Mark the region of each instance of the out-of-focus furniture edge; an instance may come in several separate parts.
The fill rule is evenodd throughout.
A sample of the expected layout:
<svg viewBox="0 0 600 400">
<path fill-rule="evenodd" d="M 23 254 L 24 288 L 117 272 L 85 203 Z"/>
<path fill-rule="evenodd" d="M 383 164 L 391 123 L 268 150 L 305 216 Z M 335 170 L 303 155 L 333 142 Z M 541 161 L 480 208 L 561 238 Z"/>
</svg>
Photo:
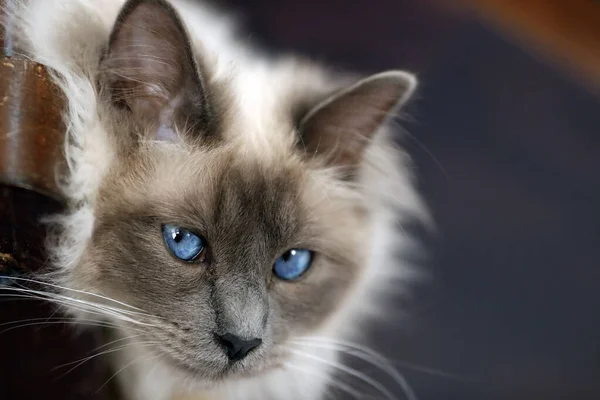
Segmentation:
<svg viewBox="0 0 600 400">
<path fill-rule="evenodd" d="M 65 106 L 64 96 L 51 79 L 47 69 L 20 54 L 11 37 L 12 33 L 5 30 L 11 0 L 0 0 L 0 276 L 35 276 L 35 272 L 47 264 L 47 256 L 44 250 L 45 228 L 40 221 L 41 217 L 58 212 L 64 208 L 64 202 L 56 182 L 56 171 L 64 165 L 63 150 L 65 127 L 62 117 Z M 68 326 L 55 323 L 51 318 L 44 324 L 32 322 L 57 316 L 55 306 L 39 300 L 23 299 L 23 293 L 16 293 L 8 287 L 28 286 L 24 281 L 0 278 L 0 340 L 3 344 L 0 359 L 0 398 L 8 400 L 17 399 L 116 399 L 110 389 L 95 393 L 110 376 L 103 364 L 92 361 L 61 377 L 69 368 L 55 370 L 57 366 L 83 358 L 98 345 L 101 334 L 97 332 L 77 333 Z M 43 291 L 43 285 L 35 288 Z"/>
<path fill-rule="evenodd" d="M 566 69 L 584 85 L 596 93 L 600 93 L 600 0 L 463 0 L 454 4 L 474 12 L 481 18 L 515 41 L 520 42 L 530 49 L 546 57 L 551 61 Z"/>
<path fill-rule="evenodd" d="M 46 212 L 57 212 L 62 204 L 60 193 L 56 184 L 55 171 L 62 163 L 62 146 L 65 129 L 62 121 L 63 97 L 57 87 L 53 84 L 45 67 L 19 55 L 10 32 L 6 32 L 4 26 L 10 26 L 6 12 L 12 0 L 0 0 L 0 42 L 2 50 L 0 54 L 0 184 L 2 188 L 2 239 L 0 239 L 0 267 L 20 268 L 26 266 L 30 269 L 38 266 L 34 263 L 40 262 L 41 238 L 37 229 L 27 233 L 19 226 L 39 225 L 36 217 Z M 14 193 L 18 193 L 17 197 L 30 196 L 39 200 L 38 208 L 22 213 L 21 208 L 25 206 L 26 202 L 15 203 Z M 22 217 L 30 221 L 21 221 Z"/>
</svg>

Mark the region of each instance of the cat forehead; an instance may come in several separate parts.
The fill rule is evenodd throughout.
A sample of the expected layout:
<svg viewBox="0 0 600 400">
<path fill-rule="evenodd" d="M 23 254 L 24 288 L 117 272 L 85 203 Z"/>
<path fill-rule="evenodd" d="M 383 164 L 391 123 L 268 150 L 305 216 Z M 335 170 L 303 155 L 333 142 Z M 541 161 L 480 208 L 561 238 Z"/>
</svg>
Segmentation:
<svg viewBox="0 0 600 400">
<path fill-rule="evenodd" d="M 152 207 L 154 202 L 158 205 L 162 214 L 181 213 L 191 216 L 195 214 L 211 218 L 211 223 L 223 225 L 231 225 L 233 220 L 278 220 L 282 223 L 293 220 L 304 206 L 303 201 L 311 173 L 296 154 L 282 155 L 276 158 L 261 157 L 255 153 L 242 153 L 234 146 L 223 145 L 208 149 L 200 148 L 193 149 L 172 145 L 159 144 L 146 150 L 140 156 L 127 161 L 115 173 L 113 182 L 121 187 L 118 191 L 126 198 L 137 204 L 137 208 Z"/>
<path fill-rule="evenodd" d="M 281 208 L 292 208 L 300 199 L 300 192 L 304 186 L 305 174 L 300 167 L 291 168 L 289 164 L 262 164 L 236 160 L 224 165 L 213 188 L 213 202 L 215 207 L 223 207 L 224 204 L 231 203 L 233 207 L 242 207 L 251 205 L 259 212 L 266 212 L 270 209 Z"/>
<path fill-rule="evenodd" d="M 303 206 L 301 192 L 303 188 L 302 174 L 297 171 L 281 168 L 265 169 L 264 167 L 237 165 L 225 171 L 213 191 L 209 212 L 212 218 L 214 229 L 222 234 L 228 232 L 227 236 L 241 236 L 255 233 L 266 236 L 275 242 L 285 242 L 297 234 L 303 222 Z"/>
</svg>

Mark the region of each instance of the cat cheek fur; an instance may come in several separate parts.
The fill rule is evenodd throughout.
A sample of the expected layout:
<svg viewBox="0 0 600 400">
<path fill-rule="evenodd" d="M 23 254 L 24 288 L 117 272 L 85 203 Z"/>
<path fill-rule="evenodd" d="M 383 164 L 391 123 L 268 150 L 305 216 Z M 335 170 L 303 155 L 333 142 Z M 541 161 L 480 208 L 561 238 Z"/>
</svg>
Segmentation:
<svg viewBox="0 0 600 400">
<path fill-rule="evenodd" d="M 357 81 L 295 58 L 267 59 L 257 50 L 237 41 L 231 21 L 209 7 L 188 1 L 134 0 L 58 0 L 20 3 L 13 11 L 21 45 L 32 57 L 55 71 L 54 79 L 67 96 L 69 173 L 63 190 L 73 206 L 69 212 L 50 219 L 60 233 L 48 244 L 60 273 L 55 278 L 60 285 L 112 298 L 144 310 L 153 318 L 113 301 L 65 289 L 63 295 L 102 304 L 102 308 L 71 307 L 70 312 L 83 318 L 102 312 L 107 320 L 120 325 L 116 336 L 136 335 L 141 328 L 153 347 L 131 337 L 126 348 L 115 353 L 115 367 L 133 363 L 117 376 L 130 399 L 161 400 L 186 390 L 208 390 L 213 398 L 247 400 L 322 399 L 331 367 L 340 355 L 329 347 L 311 345 L 306 339 L 351 340 L 358 338 L 365 323 L 385 312 L 386 294 L 403 290 L 406 280 L 416 277 L 410 266 L 394 257 L 411 250 L 414 244 L 396 225 L 427 218 L 410 176 L 407 156 L 393 146 L 387 117 L 399 109 L 414 90 L 415 78 L 397 70 Z M 211 245 L 212 265 L 183 265 L 168 254 L 160 236 L 160 223 L 175 223 L 201 231 Z M 228 373 L 220 373 L 228 362 L 212 336 L 220 329 L 235 330 L 246 336 L 262 336 L 264 345 Z M 314 265 L 300 281 L 291 283 L 278 281 L 271 276 L 272 261 L 287 249 L 299 246 L 315 249 Z M 218 389 L 211 389 L 214 381 L 222 381 Z"/>
</svg>

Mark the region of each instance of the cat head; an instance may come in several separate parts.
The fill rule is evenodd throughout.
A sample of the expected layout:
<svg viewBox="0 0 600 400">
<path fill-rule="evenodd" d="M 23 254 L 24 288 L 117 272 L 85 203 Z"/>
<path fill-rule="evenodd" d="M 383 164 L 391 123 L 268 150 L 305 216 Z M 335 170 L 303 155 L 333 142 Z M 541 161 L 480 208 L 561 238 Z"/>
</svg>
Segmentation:
<svg viewBox="0 0 600 400">
<path fill-rule="evenodd" d="M 143 341 L 152 342 L 151 351 L 160 354 L 168 363 L 212 383 L 231 376 L 252 375 L 280 365 L 290 356 L 289 343 L 299 337 L 314 334 L 331 321 L 365 276 L 371 249 L 372 213 L 361 175 L 377 133 L 413 92 L 416 80 L 409 74 L 392 70 L 348 83 L 343 78 L 321 87 L 294 81 L 295 77 L 256 77 L 261 83 L 254 83 L 251 66 L 227 79 L 217 78 L 209 57 L 193 44 L 177 12 L 163 0 L 128 0 L 117 19 L 98 70 L 99 114 L 110 115 L 108 132 L 116 154 L 94 202 L 95 221 L 92 237 L 81 262 L 69 273 L 72 286 L 99 293 L 144 311 L 127 315 L 134 320 L 125 323 L 135 331 L 142 330 Z M 253 90 L 266 92 L 261 105 L 252 100 L 260 97 Z"/>
</svg>

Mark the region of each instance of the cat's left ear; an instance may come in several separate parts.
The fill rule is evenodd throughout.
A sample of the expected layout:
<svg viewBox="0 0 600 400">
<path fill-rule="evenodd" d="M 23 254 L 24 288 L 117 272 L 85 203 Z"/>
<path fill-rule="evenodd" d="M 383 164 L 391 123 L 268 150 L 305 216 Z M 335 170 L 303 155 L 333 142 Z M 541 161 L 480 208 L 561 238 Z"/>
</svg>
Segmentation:
<svg viewBox="0 0 600 400">
<path fill-rule="evenodd" d="M 113 103 L 131 113 L 137 122 L 142 123 L 153 139 L 172 140 L 176 138 L 175 127 L 179 123 L 196 128 L 207 130 L 211 120 L 211 112 L 205 84 L 199 73 L 187 33 L 176 11 L 164 0 L 128 0 L 118 17 L 110 38 L 108 49 L 100 64 L 100 78 L 102 86 L 109 90 Z"/>
<path fill-rule="evenodd" d="M 416 88 L 417 80 L 413 75 L 402 71 L 389 71 L 370 76 L 324 100 L 305 115 L 299 126 L 299 132 L 304 148 L 311 157 L 315 156 L 324 158 L 328 165 L 346 168 L 352 170 L 360 163 L 372 138 L 378 130 L 410 97 Z"/>
</svg>

